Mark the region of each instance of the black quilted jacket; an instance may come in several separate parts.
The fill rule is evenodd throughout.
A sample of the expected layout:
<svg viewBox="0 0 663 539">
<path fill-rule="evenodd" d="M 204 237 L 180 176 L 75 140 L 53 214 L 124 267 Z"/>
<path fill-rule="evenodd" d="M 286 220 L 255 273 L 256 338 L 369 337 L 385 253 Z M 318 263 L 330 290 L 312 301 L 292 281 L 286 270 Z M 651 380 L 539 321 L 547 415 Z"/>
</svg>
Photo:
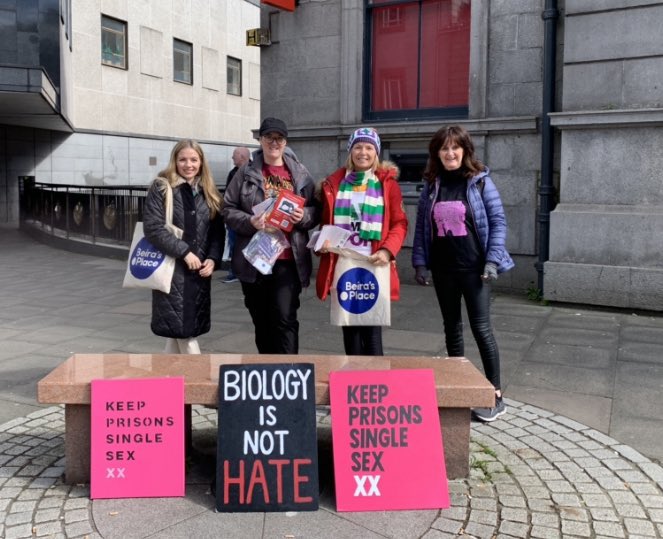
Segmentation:
<svg viewBox="0 0 663 539">
<path fill-rule="evenodd" d="M 163 192 L 160 188 L 166 180 L 158 177 L 151 185 L 147 195 L 143 212 L 143 225 L 145 235 L 150 242 L 165 253 L 177 259 L 170 294 L 158 291 L 153 291 L 151 329 L 156 335 L 173 338 L 191 338 L 208 332 L 210 328 L 211 288 L 211 278 L 201 278 L 197 271 L 190 271 L 182 259 L 191 251 L 203 261 L 208 258 L 215 261 L 216 267 L 220 265 L 225 236 L 225 231 L 222 219 L 219 214 L 211 221 L 208 206 L 202 193 L 194 196 L 193 191 L 187 182 L 181 179 L 173 189 L 173 224 L 184 231 L 182 239 L 176 237 L 164 227 L 165 217 Z"/>
</svg>

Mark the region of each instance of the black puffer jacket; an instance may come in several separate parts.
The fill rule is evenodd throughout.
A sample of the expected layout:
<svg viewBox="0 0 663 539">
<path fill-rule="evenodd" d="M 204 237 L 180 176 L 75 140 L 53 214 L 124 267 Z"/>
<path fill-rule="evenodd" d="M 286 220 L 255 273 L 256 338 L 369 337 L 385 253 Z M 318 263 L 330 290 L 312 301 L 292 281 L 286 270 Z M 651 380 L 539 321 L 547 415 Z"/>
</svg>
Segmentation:
<svg viewBox="0 0 663 539">
<path fill-rule="evenodd" d="M 239 169 L 225 192 L 223 214 L 228 227 L 236 232 L 236 236 L 231 260 L 233 271 L 242 282 L 254 283 L 259 272 L 247 261 L 242 252 L 257 231 L 250 221 L 253 207 L 263 201 L 265 196 L 263 185 L 263 153 L 260 149 L 254 155 L 254 160 Z M 286 153 L 283 157 L 286 166 L 292 175 L 295 193 L 305 198 L 304 217 L 292 230 L 289 238 L 301 284 L 304 288 L 309 285 L 312 268 L 311 250 L 306 247 L 308 240 L 308 231 L 319 224 L 320 214 L 320 206 L 315 196 L 315 184 L 306 167 Z"/>
<path fill-rule="evenodd" d="M 214 260 L 217 267 L 220 263 L 225 234 L 222 218 L 219 213 L 211 221 L 209 208 L 201 191 L 195 197 L 191 186 L 181 178 L 173 189 L 173 224 L 184 231 L 182 239 L 177 238 L 165 228 L 164 190 L 166 179 L 158 177 L 151 185 L 146 198 L 143 214 L 143 223 L 145 235 L 154 246 L 176 259 L 175 270 L 169 295 L 159 291 L 153 291 L 151 329 L 156 335 L 173 338 L 191 338 L 208 332 L 210 328 L 211 288 L 211 278 L 202 278 L 197 271 L 190 271 L 182 259 L 190 252 L 194 252 L 203 262 L 207 258 Z"/>
</svg>

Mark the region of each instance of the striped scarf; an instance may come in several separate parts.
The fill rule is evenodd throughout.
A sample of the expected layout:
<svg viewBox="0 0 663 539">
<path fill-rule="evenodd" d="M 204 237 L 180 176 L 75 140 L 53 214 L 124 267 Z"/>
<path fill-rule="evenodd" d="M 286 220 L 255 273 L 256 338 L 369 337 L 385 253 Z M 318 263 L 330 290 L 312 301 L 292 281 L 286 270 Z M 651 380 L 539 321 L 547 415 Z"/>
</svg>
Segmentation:
<svg viewBox="0 0 663 539">
<path fill-rule="evenodd" d="M 365 198 L 361 209 L 359 237 L 364 240 L 377 240 L 381 239 L 384 210 L 384 203 L 382 185 L 372 171 L 366 172 L 351 172 L 341 181 L 336 198 L 334 210 L 334 224 L 342 228 L 351 230 L 352 218 L 352 191 L 365 189 Z"/>
</svg>

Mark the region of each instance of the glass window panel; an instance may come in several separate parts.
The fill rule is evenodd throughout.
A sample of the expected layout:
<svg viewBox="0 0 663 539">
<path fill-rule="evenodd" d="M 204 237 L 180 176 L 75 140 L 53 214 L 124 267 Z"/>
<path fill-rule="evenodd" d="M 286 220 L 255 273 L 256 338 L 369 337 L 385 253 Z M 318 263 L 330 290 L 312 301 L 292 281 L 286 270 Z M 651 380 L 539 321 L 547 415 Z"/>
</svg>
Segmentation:
<svg viewBox="0 0 663 539">
<path fill-rule="evenodd" d="M 121 68 L 126 68 L 127 64 L 126 57 L 126 22 L 121 21 L 104 16 L 102 16 L 101 29 L 101 36 L 102 62 L 103 64 Z"/>
<path fill-rule="evenodd" d="M 377 8 L 372 11 L 372 75 L 370 83 L 372 88 L 372 110 L 380 111 L 417 108 L 417 92 L 419 32 L 418 4 L 404 4 L 406 5 Z"/>
<path fill-rule="evenodd" d="M 418 116 L 443 113 L 443 109 L 453 109 L 454 115 L 467 108 L 469 91 L 470 18 L 471 0 L 369 0 L 369 22 L 371 30 L 370 55 L 370 66 L 367 77 L 370 100 L 368 114 L 388 118 L 414 113 Z"/>
<path fill-rule="evenodd" d="M 468 102 L 470 36 L 470 0 L 424 0 L 422 7 L 422 33 L 425 37 L 422 41 L 421 63 L 420 108 L 465 106 Z"/>
<path fill-rule="evenodd" d="M 241 60 L 227 56 L 227 94 L 241 96 Z"/>
<path fill-rule="evenodd" d="M 173 60 L 174 80 L 188 84 L 192 84 L 192 44 L 180 40 L 174 39 L 173 44 Z"/>
</svg>

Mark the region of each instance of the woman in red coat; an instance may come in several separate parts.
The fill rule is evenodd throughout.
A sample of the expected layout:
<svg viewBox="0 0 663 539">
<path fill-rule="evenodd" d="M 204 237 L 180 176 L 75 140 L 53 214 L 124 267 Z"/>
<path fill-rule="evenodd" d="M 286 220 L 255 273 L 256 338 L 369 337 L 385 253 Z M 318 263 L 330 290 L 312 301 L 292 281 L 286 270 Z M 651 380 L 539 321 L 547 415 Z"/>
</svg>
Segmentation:
<svg viewBox="0 0 663 539">
<path fill-rule="evenodd" d="M 349 241 L 353 249 L 367 256 L 369 261 L 376 265 L 390 265 L 390 276 L 391 300 L 399 299 L 400 286 L 395 259 L 403 244 L 407 231 L 407 218 L 403 208 L 401 191 L 397 180 L 399 171 L 393 163 L 379 161 L 380 138 L 373 128 L 359 128 L 351 134 L 348 144 L 349 155 L 346 164 L 324 180 L 321 185 L 322 207 L 322 225 L 331 224 L 354 231 Z M 342 326 L 346 355 L 383 355 L 381 326 Z M 324 301 L 329 293 L 334 277 L 334 272 L 338 255 L 327 252 L 324 248 L 320 251 L 321 259 L 316 282 L 316 291 L 319 298 Z"/>
</svg>

